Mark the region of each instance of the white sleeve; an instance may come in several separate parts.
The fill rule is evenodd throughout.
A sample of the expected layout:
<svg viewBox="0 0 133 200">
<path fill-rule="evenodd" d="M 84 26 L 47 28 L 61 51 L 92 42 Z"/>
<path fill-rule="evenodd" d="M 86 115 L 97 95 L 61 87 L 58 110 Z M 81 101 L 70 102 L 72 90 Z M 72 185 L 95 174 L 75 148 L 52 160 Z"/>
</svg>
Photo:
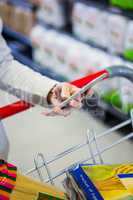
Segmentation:
<svg viewBox="0 0 133 200">
<path fill-rule="evenodd" d="M 57 82 L 42 75 L 32 70 L 26 66 L 13 59 L 12 54 L 11 56 L 10 50 L 7 45 L 1 34 L 0 32 L 0 86 L 2 90 L 3 85 L 8 85 L 6 86 L 10 87 L 10 92 L 12 87 L 13 88 L 20 90 L 18 91 L 22 91 L 22 97 L 20 94 L 20 98 L 24 99 L 23 91 L 28 92 L 33 94 L 43 96 L 41 97 L 47 98 L 47 95 L 48 93 Z M 15 93 L 15 91 L 13 95 L 17 95 Z"/>
</svg>

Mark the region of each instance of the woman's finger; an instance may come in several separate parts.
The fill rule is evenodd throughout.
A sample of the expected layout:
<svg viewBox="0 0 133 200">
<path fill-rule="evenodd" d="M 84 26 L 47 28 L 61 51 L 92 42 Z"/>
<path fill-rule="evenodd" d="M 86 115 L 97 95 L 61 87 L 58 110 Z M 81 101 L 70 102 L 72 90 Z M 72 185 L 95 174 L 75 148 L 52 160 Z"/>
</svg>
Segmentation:
<svg viewBox="0 0 133 200">
<path fill-rule="evenodd" d="M 62 86 L 61 95 L 62 99 L 64 100 L 70 97 L 71 95 L 70 87 L 69 84 L 65 84 Z"/>
<path fill-rule="evenodd" d="M 68 116 L 70 113 L 70 108 L 66 108 L 62 109 L 59 107 L 55 107 L 53 110 L 54 113 L 64 116 Z"/>
<path fill-rule="evenodd" d="M 80 109 L 82 106 L 82 105 L 81 101 L 72 100 L 69 104 L 71 107 Z"/>
<path fill-rule="evenodd" d="M 70 85 L 70 91 L 71 95 L 72 95 L 80 90 L 80 89 L 73 85 Z"/>
<path fill-rule="evenodd" d="M 51 111 L 46 111 L 42 113 L 43 115 L 48 116 L 52 116 L 50 117 L 57 116 L 62 116 L 66 117 L 66 116 L 70 115 L 70 109 L 63 109 L 63 110 L 58 108 L 57 107 L 55 111 L 55 109 Z"/>
<path fill-rule="evenodd" d="M 65 108 L 61 108 L 60 105 L 61 103 L 72 95 L 74 94 L 74 93 L 79 91 L 79 88 L 76 87 L 68 83 L 62 83 L 56 86 L 52 89 L 52 96 L 51 94 L 50 101 L 51 103 L 54 107 L 52 111 L 47 111 L 43 113 L 43 115 L 48 116 L 59 116 L 57 115 L 63 116 L 67 116 L 69 115 L 72 108 L 79 108 L 77 109 L 81 108 L 82 104 L 82 100 L 81 96 L 78 96 L 76 99 L 72 100 L 71 101 Z"/>
</svg>

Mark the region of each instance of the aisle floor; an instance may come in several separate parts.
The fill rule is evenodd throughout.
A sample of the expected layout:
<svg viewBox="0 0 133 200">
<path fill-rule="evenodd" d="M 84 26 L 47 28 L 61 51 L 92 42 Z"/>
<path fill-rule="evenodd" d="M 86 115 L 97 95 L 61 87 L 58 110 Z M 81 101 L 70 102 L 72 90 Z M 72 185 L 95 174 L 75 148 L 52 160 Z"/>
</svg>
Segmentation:
<svg viewBox="0 0 133 200">
<path fill-rule="evenodd" d="M 41 114 L 43 109 L 39 107 L 35 107 L 25 112 L 19 114 L 13 117 L 4 120 L 4 123 L 6 130 L 10 143 L 9 161 L 14 163 L 18 166 L 21 171 L 25 172 L 30 169 L 34 167 L 34 158 L 39 151 L 44 154 L 45 158 L 48 158 L 59 153 L 76 144 L 80 144 L 86 142 L 86 135 L 88 128 L 89 130 L 93 129 L 98 135 L 109 128 L 101 123 L 101 122 L 94 119 L 87 113 L 83 111 L 74 111 L 68 118 L 61 117 L 47 118 Z M 133 162 L 133 144 L 130 140 L 121 144 L 109 151 L 103 154 L 103 158 L 105 163 L 110 163 Z M 71 154 L 64 159 L 62 159 L 50 166 L 52 173 L 53 174 L 59 170 L 73 163 L 82 159 L 86 159 L 90 155 L 88 147 L 87 147 L 75 153 Z M 116 132 L 108 137 L 103 138 L 100 144 L 102 148 L 106 145 L 110 144 L 115 141 L 121 138 L 122 136 L 120 133 Z M 0 106 L 4 105 L 8 103 L 17 100 L 11 96 L 5 99 L 5 93 L 0 92 Z M 43 170 L 44 178 L 47 178 L 45 173 Z M 36 176 L 36 173 L 31 175 Z"/>
</svg>

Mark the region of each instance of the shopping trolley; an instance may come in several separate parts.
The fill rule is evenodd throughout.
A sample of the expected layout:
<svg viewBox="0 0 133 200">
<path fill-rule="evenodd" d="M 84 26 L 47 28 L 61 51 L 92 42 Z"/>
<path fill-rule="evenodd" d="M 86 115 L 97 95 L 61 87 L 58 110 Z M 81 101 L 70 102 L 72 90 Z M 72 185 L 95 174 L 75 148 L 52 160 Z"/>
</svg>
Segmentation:
<svg viewBox="0 0 133 200">
<path fill-rule="evenodd" d="M 99 140 L 106 137 L 107 136 L 113 134 L 113 132 L 118 130 L 119 129 L 131 124 L 133 127 L 133 110 L 131 110 L 129 117 L 129 119 L 98 135 L 96 135 L 95 131 L 87 131 L 87 139 L 84 143 L 75 145 L 58 154 L 46 159 L 44 155 L 42 153 L 38 153 L 34 160 L 35 168 L 31 169 L 24 174 L 29 175 L 36 171 L 41 181 L 48 182 L 52 184 L 54 184 L 56 179 L 61 176 L 65 174 L 68 170 L 70 168 L 74 165 L 76 165 L 80 163 L 84 163 L 90 161 L 90 159 L 93 164 L 103 164 L 104 162 L 102 155 L 106 151 L 111 149 L 121 143 L 132 138 L 133 138 L 133 132 L 129 133 L 125 135 L 120 139 L 106 146 L 102 147 L 99 144 Z M 91 87 L 93 86 L 99 81 L 117 76 L 126 78 L 133 82 L 133 70 L 129 68 L 120 66 L 112 66 L 114 67 L 109 67 L 106 69 L 84 77 L 75 81 L 71 82 L 71 84 L 73 84 L 82 89 L 77 93 L 72 96 L 64 102 L 61 105 L 61 107 L 65 106 L 66 104 L 78 95 L 83 93 Z M 49 165 L 53 164 L 62 158 L 66 157 L 67 156 L 71 156 L 71 153 L 78 151 L 85 147 L 86 145 L 89 149 L 89 154 L 90 154 L 86 159 L 75 162 L 70 166 L 67 166 L 66 168 L 59 171 L 53 175 L 50 170 Z M 31 102 L 18 101 L 18 102 L 8 105 L 4 107 L 0 108 L 0 118 L 1 120 L 18 113 L 28 109 L 34 106 L 34 101 L 32 105 Z M 48 178 L 44 179 L 46 178 L 43 176 L 41 169 L 45 168 L 47 175 Z M 95 148 L 92 147 L 95 145 Z M 42 106 L 44 106 L 43 104 L 42 102 Z"/>
</svg>

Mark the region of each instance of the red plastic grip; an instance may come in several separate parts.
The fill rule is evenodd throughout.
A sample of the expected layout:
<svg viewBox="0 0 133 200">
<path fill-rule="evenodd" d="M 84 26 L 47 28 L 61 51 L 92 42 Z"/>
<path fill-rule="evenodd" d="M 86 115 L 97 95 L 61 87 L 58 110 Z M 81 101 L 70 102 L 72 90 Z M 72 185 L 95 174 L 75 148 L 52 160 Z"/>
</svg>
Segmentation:
<svg viewBox="0 0 133 200">
<path fill-rule="evenodd" d="M 4 119 L 11 116 L 23 111 L 24 111 L 34 106 L 30 104 L 23 101 L 19 101 L 17 102 L 0 108 L 0 120 Z M 70 82 L 72 84 L 80 88 L 81 88 L 96 78 L 102 75 L 103 74 L 107 74 L 107 77 L 109 77 L 109 72 L 107 70 L 103 70 L 98 72 L 97 72 L 90 75 L 88 75 L 80 79 L 78 79 L 74 81 Z"/>
<path fill-rule="evenodd" d="M 104 69 L 104 70 L 99 71 L 95 73 L 87 75 L 88 76 L 83 77 L 80 79 L 75 80 L 70 83 L 72 84 L 80 88 L 81 88 L 93 80 L 97 78 L 103 74 L 106 74 L 108 79 L 109 75 L 109 72 L 108 71 Z"/>
<path fill-rule="evenodd" d="M 26 110 L 32 107 L 32 105 L 23 101 L 19 101 L 14 103 L 13 103 L 6 106 L 0 108 L 0 120 L 4 119 L 16 114 Z"/>
</svg>

